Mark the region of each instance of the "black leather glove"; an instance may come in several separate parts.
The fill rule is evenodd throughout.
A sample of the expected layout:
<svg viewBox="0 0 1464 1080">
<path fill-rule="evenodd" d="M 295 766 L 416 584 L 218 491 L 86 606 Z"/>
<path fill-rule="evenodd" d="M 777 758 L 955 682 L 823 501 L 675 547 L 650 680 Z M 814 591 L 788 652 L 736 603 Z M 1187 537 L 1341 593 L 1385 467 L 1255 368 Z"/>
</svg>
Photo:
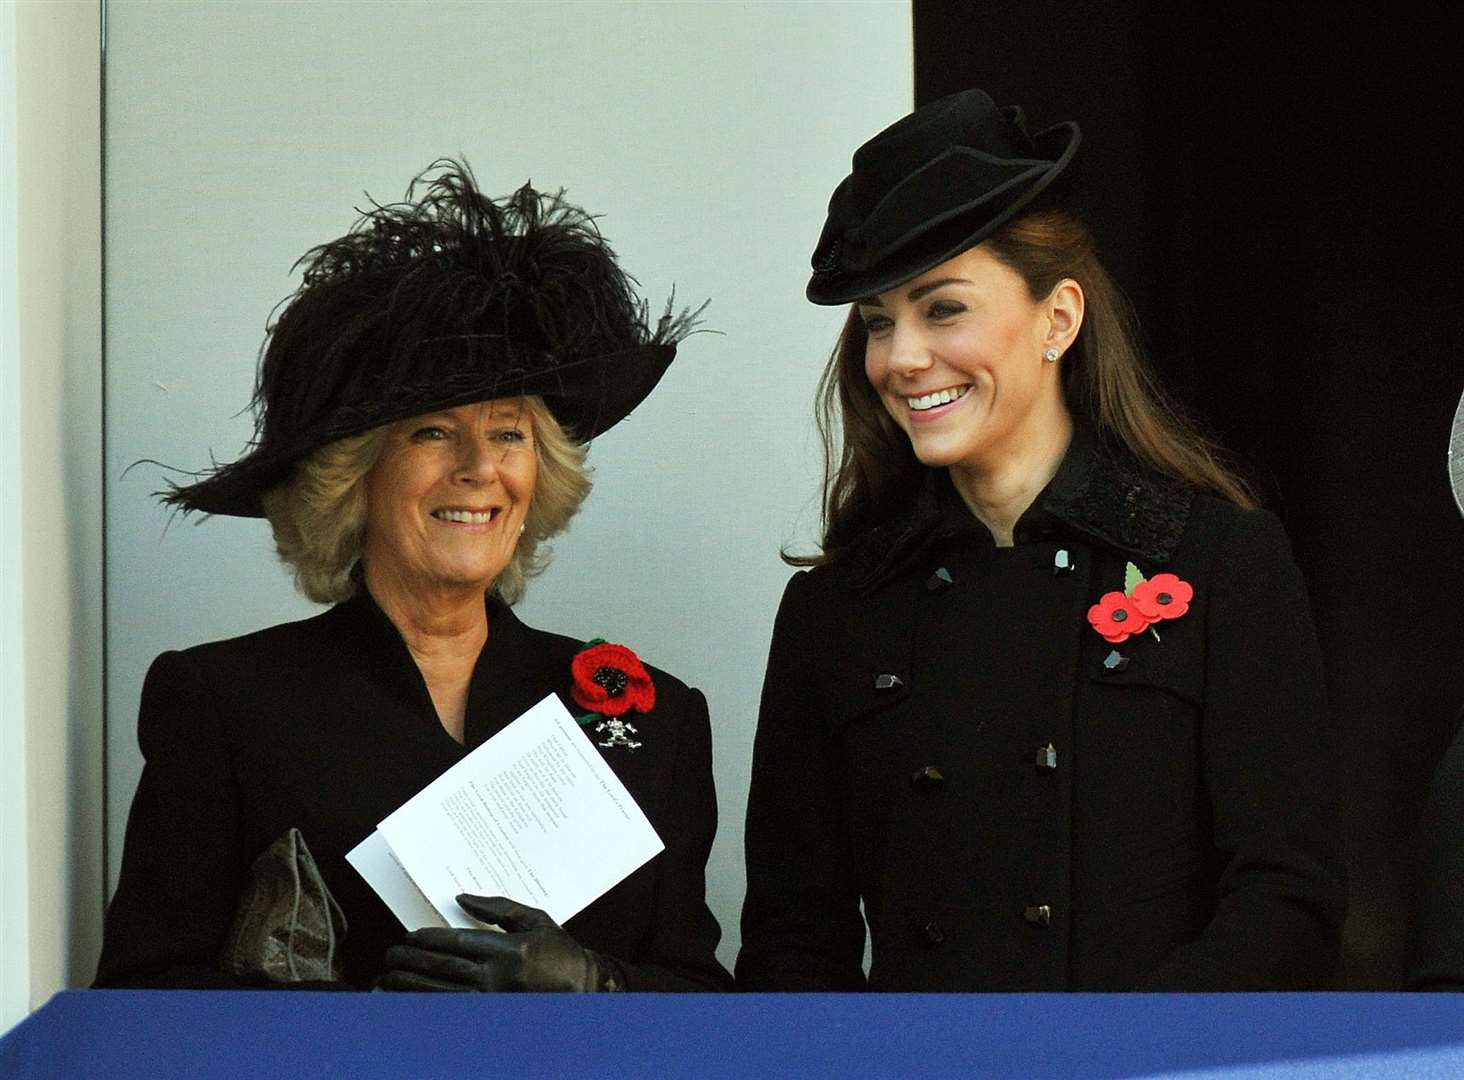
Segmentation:
<svg viewBox="0 0 1464 1080">
<path fill-rule="evenodd" d="M 615 962 L 577 944 L 547 913 L 502 897 L 485 897 L 463 894 L 456 898 L 460 908 L 479 921 L 500 926 L 502 930 L 426 928 L 409 933 L 401 944 L 388 949 L 385 959 L 388 972 L 375 983 L 379 989 L 409 991 L 622 991 L 623 978 Z"/>
</svg>

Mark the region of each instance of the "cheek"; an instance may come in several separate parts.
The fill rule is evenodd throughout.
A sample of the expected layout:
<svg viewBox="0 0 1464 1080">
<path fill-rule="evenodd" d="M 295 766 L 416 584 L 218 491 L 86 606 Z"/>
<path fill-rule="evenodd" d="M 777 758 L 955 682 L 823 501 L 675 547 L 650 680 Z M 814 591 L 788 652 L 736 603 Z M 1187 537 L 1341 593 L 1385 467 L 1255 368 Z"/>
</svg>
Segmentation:
<svg viewBox="0 0 1464 1080">
<path fill-rule="evenodd" d="M 883 410 L 898 424 L 905 423 L 905 411 L 902 404 L 903 400 L 888 386 L 889 370 L 887 351 L 872 343 L 865 348 L 864 363 L 864 372 L 866 380 Z M 890 396 L 896 394 L 895 399 Z"/>
<path fill-rule="evenodd" d="M 378 466 L 367 478 L 364 493 L 366 534 L 379 533 L 382 523 L 386 521 L 393 511 L 393 506 L 389 495 L 391 488 L 391 480 L 383 466 Z"/>
<path fill-rule="evenodd" d="M 876 390 L 881 389 L 887 372 L 887 364 L 882 350 L 872 341 L 866 344 L 864 352 L 864 373 L 867 380 Z"/>
<path fill-rule="evenodd" d="M 1017 323 L 1006 328 L 1004 333 L 992 337 L 987 346 L 995 367 L 1009 375 L 1017 375 L 1024 378 L 1029 377 L 1040 371 L 1041 353 L 1041 338 L 1034 323 Z"/>
<path fill-rule="evenodd" d="M 409 504 L 414 494 L 410 476 L 387 470 L 381 476 L 368 497 L 368 503 L 374 512 L 384 520 L 401 518 L 409 513 Z"/>
<path fill-rule="evenodd" d="M 1005 347 L 1004 341 L 996 340 L 987 329 L 973 330 L 952 338 L 947 356 L 952 367 L 976 381 L 990 380 L 1001 368 L 1000 358 Z"/>
<path fill-rule="evenodd" d="M 525 511 L 534 494 L 538 473 L 538 465 L 536 455 L 528 453 L 523 460 L 515 461 L 509 482 L 510 493 L 518 504 L 520 512 Z"/>
<path fill-rule="evenodd" d="M 373 532 L 383 536 L 390 534 L 400 537 L 421 531 L 424 526 L 420 519 L 422 501 L 433 486 L 437 461 L 400 452 L 379 462 L 368 476 L 365 490 L 368 535 Z"/>
</svg>

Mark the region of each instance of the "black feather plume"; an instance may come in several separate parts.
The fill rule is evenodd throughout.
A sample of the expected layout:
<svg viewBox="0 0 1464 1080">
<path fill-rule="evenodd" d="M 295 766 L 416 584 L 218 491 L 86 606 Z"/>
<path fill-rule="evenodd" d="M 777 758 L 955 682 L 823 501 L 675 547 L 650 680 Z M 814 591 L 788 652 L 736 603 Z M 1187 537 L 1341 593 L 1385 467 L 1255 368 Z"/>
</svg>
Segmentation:
<svg viewBox="0 0 1464 1080">
<path fill-rule="evenodd" d="M 580 361 L 676 344 L 692 331 L 703 308 L 673 312 L 674 298 L 652 327 L 643 301 L 589 214 L 565 200 L 563 192 L 542 193 L 527 185 L 496 201 L 480 193 L 467 163 L 444 158 L 435 162 L 410 184 L 403 202 L 384 205 L 373 202 L 345 235 L 310 250 L 296 264 L 304 279 L 267 332 L 251 402 L 257 427 L 249 456 L 215 470 L 208 479 L 171 491 L 166 501 L 201 509 L 233 483 L 255 485 L 278 478 L 258 471 L 273 463 L 285 468 L 306 449 L 393 419 L 433 410 L 466 394 L 482 399 L 516 393 L 521 385 L 566 387 Z M 675 349 L 668 349 L 636 400 L 648 392 Z M 597 365 L 592 377 L 603 382 L 617 379 L 612 364 Z M 578 426 L 600 430 L 619 417 L 597 425 L 593 416 Z M 646 382 L 646 371 L 627 370 L 629 380 Z M 602 386 L 581 398 L 609 399 Z"/>
</svg>

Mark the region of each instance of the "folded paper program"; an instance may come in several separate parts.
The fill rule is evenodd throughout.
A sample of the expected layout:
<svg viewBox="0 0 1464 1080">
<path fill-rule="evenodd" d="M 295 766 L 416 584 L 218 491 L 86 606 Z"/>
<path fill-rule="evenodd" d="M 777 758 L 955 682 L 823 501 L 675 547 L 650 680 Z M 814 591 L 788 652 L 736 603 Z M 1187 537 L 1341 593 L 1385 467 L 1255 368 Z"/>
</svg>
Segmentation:
<svg viewBox="0 0 1464 1080">
<path fill-rule="evenodd" d="M 469 754 L 381 822 L 347 857 L 408 930 L 447 925 L 468 929 L 480 925 L 456 904 L 456 895 L 503 896 L 545 911 L 560 925 L 664 849 L 659 836 L 595 745 L 556 696 L 551 694 Z"/>
</svg>

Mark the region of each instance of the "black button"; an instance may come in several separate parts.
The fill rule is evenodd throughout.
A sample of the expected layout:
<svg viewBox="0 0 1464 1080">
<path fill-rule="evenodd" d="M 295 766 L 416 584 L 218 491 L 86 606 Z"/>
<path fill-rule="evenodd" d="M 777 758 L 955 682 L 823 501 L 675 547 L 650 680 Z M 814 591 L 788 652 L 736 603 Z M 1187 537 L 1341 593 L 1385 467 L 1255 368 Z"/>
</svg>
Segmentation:
<svg viewBox="0 0 1464 1080">
<path fill-rule="evenodd" d="M 1053 744 L 1049 743 L 1044 747 L 1039 748 L 1035 753 L 1035 763 L 1038 771 L 1049 771 L 1057 769 L 1057 753 Z"/>
<path fill-rule="evenodd" d="M 1037 905 L 1024 908 L 1023 917 L 1028 924 L 1045 927 L 1051 924 L 1051 908 L 1047 905 Z"/>
<path fill-rule="evenodd" d="M 936 788 L 944 782 L 943 772 L 937 767 L 932 765 L 928 765 L 910 775 L 911 786 L 918 790 L 928 790 Z"/>
<path fill-rule="evenodd" d="M 925 923 L 922 929 L 923 933 L 928 944 L 933 946 L 942 944 L 945 940 L 943 930 L 937 921 L 932 920 Z"/>
<path fill-rule="evenodd" d="M 1053 566 L 1053 574 L 1057 575 L 1075 570 L 1075 566 L 1070 553 L 1067 549 L 1059 549 L 1055 554 Z"/>
<path fill-rule="evenodd" d="M 878 691 L 888 691 L 897 689 L 903 686 L 904 682 L 897 675 L 886 673 L 877 674 L 874 680 L 874 688 Z"/>
<path fill-rule="evenodd" d="M 943 592 L 953 584 L 953 577 L 947 568 L 939 567 L 925 582 L 926 587 L 929 592 L 936 594 Z"/>
<path fill-rule="evenodd" d="M 1104 674 L 1115 674 L 1123 672 L 1129 664 L 1129 658 L 1116 650 L 1111 650 L 1105 657 L 1103 661 Z"/>
</svg>

